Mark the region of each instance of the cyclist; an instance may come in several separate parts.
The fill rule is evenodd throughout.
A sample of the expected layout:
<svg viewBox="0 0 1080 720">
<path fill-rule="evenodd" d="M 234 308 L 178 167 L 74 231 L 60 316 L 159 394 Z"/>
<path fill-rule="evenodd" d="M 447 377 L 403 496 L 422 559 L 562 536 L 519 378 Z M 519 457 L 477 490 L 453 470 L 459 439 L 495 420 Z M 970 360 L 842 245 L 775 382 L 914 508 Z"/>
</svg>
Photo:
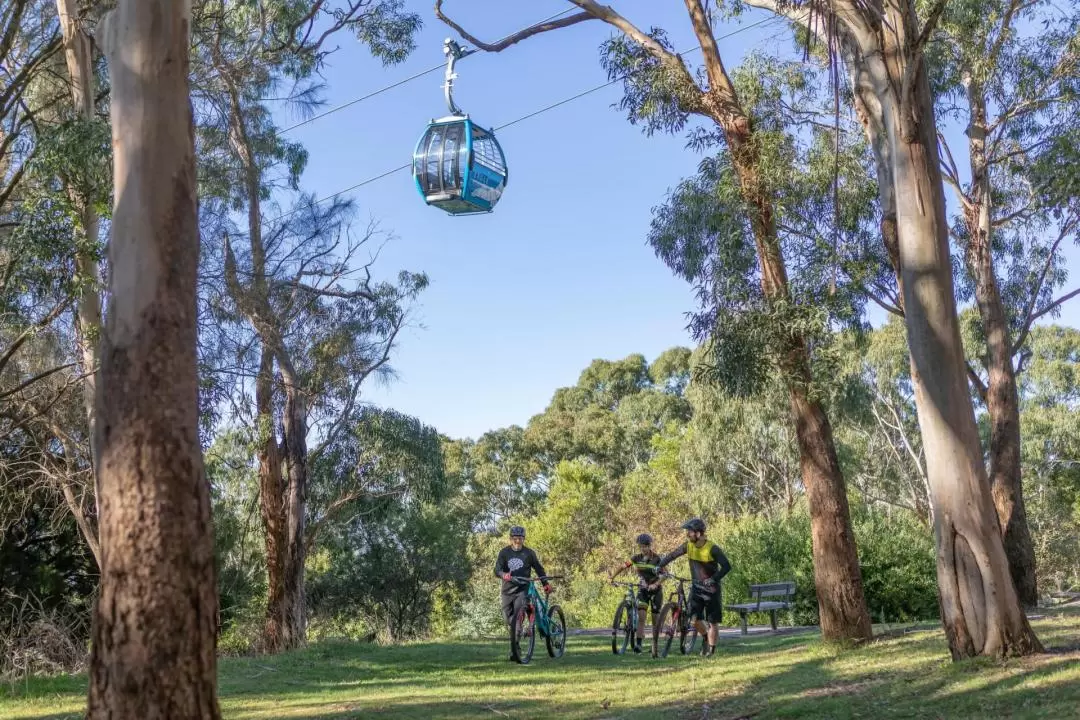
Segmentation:
<svg viewBox="0 0 1080 720">
<path fill-rule="evenodd" d="M 494 574 L 503 581 L 501 589 L 501 606 L 508 628 L 512 633 L 512 623 L 515 613 L 523 606 L 526 599 L 527 587 L 525 583 L 515 582 L 514 578 L 529 578 L 534 568 L 538 577 L 544 577 L 546 573 L 535 552 L 530 548 L 524 546 L 525 530 L 520 526 L 512 526 L 509 531 L 510 543 L 499 552 L 495 566 Z M 552 590 L 549 584 L 544 582 L 544 591 L 549 594 Z M 511 652 L 509 660 L 515 660 Z"/>
<path fill-rule="evenodd" d="M 660 557 L 652 548 L 653 539 L 648 533 L 642 533 L 635 538 L 639 551 L 613 573 L 609 572 L 609 579 L 612 580 L 630 567 L 635 567 L 642 584 L 638 592 L 638 599 L 642 604 L 638 612 L 637 636 L 633 649 L 635 653 L 641 653 L 647 609 L 651 606 L 653 622 L 657 619 L 661 608 L 663 596 L 660 588 L 661 580 L 657 573 L 657 567 Z"/>
<path fill-rule="evenodd" d="M 699 634 L 703 637 L 702 656 L 710 656 L 714 653 L 718 637 L 718 625 L 722 620 L 721 588 L 720 581 L 732 568 L 720 547 L 706 538 L 706 524 L 699 518 L 693 518 L 682 525 L 687 535 L 687 542 L 660 559 L 657 564 L 661 569 L 683 554 L 688 557 L 693 581 L 689 601 L 689 611 Z M 705 621 L 709 624 L 706 632 Z"/>
</svg>

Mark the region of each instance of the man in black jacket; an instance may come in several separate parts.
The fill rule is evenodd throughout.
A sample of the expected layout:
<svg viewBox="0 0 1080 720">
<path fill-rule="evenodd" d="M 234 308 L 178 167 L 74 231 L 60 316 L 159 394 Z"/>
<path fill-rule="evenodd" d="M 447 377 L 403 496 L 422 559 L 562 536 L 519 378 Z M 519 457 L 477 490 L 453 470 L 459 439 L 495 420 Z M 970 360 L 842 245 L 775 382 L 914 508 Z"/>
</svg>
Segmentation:
<svg viewBox="0 0 1080 720">
<path fill-rule="evenodd" d="M 686 532 L 688 541 L 656 562 L 661 568 L 684 554 L 688 557 L 693 582 L 689 599 L 689 611 L 699 634 L 703 637 L 702 656 L 709 656 L 714 653 L 718 637 L 719 624 L 722 620 L 721 588 L 719 581 L 732 570 L 730 563 L 719 546 L 706 538 L 706 524 L 699 518 L 693 518 L 682 525 Z"/>
<path fill-rule="evenodd" d="M 518 578 L 530 578 L 532 570 L 536 571 L 537 577 L 545 577 L 546 573 L 535 552 L 530 548 L 524 546 L 525 530 L 520 526 L 513 526 L 510 530 L 510 544 L 502 549 L 497 557 L 494 574 L 503 581 L 501 589 L 501 604 L 504 617 L 511 632 L 514 615 L 525 604 L 527 584 L 514 580 Z M 551 586 L 545 582 L 544 589 L 546 593 L 551 593 Z M 515 660 L 511 652 L 510 660 Z"/>
</svg>

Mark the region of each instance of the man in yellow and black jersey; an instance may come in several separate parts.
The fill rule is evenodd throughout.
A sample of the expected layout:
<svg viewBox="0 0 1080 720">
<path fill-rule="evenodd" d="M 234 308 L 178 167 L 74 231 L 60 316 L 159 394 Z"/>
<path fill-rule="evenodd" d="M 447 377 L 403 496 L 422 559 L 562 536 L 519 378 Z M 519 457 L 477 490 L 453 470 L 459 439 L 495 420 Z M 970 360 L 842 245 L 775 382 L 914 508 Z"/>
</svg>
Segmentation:
<svg viewBox="0 0 1080 720">
<path fill-rule="evenodd" d="M 702 656 L 708 656 L 714 654 L 718 636 L 718 625 L 722 621 L 721 580 L 732 568 L 720 547 L 705 537 L 706 525 L 700 518 L 693 518 L 682 525 L 687 533 L 687 543 L 661 558 L 657 564 L 662 568 L 683 554 L 688 557 L 693 581 L 689 599 L 689 611 L 699 633 L 703 638 Z M 705 621 L 710 623 L 706 632 Z"/>
<path fill-rule="evenodd" d="M 640 552 L 634 555 L 613 573 L 609 573 L 609 579 L 613 581 L 619 574 L 632 567 L 636 568 L 641 584 L 638 593 L 638 599 L 642 604 L 638 612 L 637 635 L 633 649 L 635 653 L 641 653 L 647 609 L 651 606 L 654 623 L 660 613 L 662 602 L 661 578 L 657 575 L 657 562 L 661 558 L 652 548 L 653 538 L 647 533 L 642 533 L 636 539 Z"/>
</svg>

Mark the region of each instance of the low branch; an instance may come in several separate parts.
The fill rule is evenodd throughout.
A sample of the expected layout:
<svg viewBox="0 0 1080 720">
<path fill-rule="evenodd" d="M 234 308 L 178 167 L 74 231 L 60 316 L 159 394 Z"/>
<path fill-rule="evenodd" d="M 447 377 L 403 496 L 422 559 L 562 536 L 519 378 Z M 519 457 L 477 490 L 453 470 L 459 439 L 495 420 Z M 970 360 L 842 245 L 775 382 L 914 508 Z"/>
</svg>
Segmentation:
<svg viewBox="0 0 1080 720">
<path fill-rule="evenodd" d="M 467 31 L 443 12 L 442 8 L 444 0 L 436 0 L 434 8 L 435 16 L 444 23 L 453 29 L 463 38 L 484 52 L 499 52 L 530 37 L 543 33 L 571 26 L 586 21 L 598 19 L 597 15 L 585 11 L 557 20 L 535 24 L 495 42 L 488 43 L 481 40 Z"/>
</svg>

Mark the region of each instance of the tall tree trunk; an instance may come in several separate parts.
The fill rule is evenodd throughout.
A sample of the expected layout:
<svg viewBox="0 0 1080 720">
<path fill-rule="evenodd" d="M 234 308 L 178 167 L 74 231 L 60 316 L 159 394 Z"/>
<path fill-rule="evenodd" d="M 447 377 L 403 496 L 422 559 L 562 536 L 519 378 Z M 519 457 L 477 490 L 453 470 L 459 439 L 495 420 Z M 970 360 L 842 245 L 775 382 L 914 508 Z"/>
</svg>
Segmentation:
<svg viewBox="0 0 1080 720">
<path fill-rule="evenodd" d="M 116 196 L 110 247 L 111 303 L 103 337 L 101 375 L 97 391 L 102 567 L 101 589 L 94 616 L 88 718 L 217 718 L 215 639 L 217 604 L 209 494 L 199 445 L 196 352 L 196 281 L 199 251 L 193 122 L 188 86 L 190 3 L 164 0 L 120 0 L 101 25 L 100 33 L 110 69 L 113 162 Z"/>
<path fill-rule="evenodd" d="M 813 560 L 821 629 L 825 639 L 866 641 L 872 638 L 872 626 L 865 598 L 843 474 L 839 465 L 831 426 L 823 407 L 808 395 L 811 373 L 809 353 L 804 338 L 794 336 L 788 348 L 780 348 L 791 397 L 792 411 L 800 453 L 800 466 L 811 515 Z M 790 302 L 790 291 L 785 264 L 777 233 L 772 197 L 760 172 L 761 160 L 751 119 L 747 116 L 722 61 L 706 11 L 700 0 L 685 0 L 704 55 L 710 90 L 703 99 L 704 111 L 721 128 L 733 160 L 742 198 L 751 209 L 751 225 L 761 270 L 763 292 L 771 303 Z"/>
<path fill-rule="evenodd" d="M 989 163 L 986 149 L 987 115 L 984 91 L 970 76 L 965 78 L 969 107 L 969 153 L 972 177 L 971 193 L 964 215 L 968 236 L 965 258 L 974 282 L 976 302 L 986 334 L 988 381 L 986 387 L 986 402 L 990 423 L 989 473 L 993 500 L 997 513 L 1011 575 L 1021 603 L 1034 608 L 1038 599 L 1034 547 L 1027 522 L 1022 489 L 1019 398 L 1012 357 L 1013 351 L 1007 316 L 994 270 L 992 242 L 992 189 Z"/>
<path fill-rule="evenodd" d="M 102 324 L 102 312 L 99 285 L 101 277 L 97 256 L 99 248 L 99 217 L 91 201 L 79 195 L 73 187 L 68 189 L 78 210 L 83 240 L 75 243 L 76 274 L 82 281 L 77 299 L 76 326 L 81 363 L 84 374 L 83 389 L 84 406 L 89 428 L 91 466 L 95 480 L 95 502 L 97 497 L 97 449 L 92 446 L 95 435 L 96 415 L 95 406 L 96 376 L 100 363 L 99 343 Z M 56 0 L 58 16 L 63 34 L 66 64 L 70 79 L 73 103 L 76 113 L 86 122 L 95 118 L 95 88 L 91 40 L 79 26 L 79 12 L 76 0 Z M 86 533 L 92 530 L 88 524 L 79 524 L 86 540 L 93 548 L 97 543 L 97 539 Z"/>
<path fill-rule="evenodd" d="M 284 444 L 286 452 L 285 462 L 288 475 L 286 525 L 287 529 L 286 546 L 285 603 L 286 610 L 285 625 L 291 647 L 302 645 L 306 640 L 306 603 L 305 586 L 307 487 L 307 415 L 306 402 L 295 371 L 290 364 L 282 364 L 285 390 L 285 431 Z"/>
<path fill-rule="evenodd" d="M 954 295 L 948 231 L 931 90 L 921 50 L 917 45 L 918 26 L 913 5 L 907 0 L 894 0 L 887 4 L 888 30 L 880 24 L 876 35 L 880 51 L 872 54 L 863 49 L 863 58 L 872 72 L 885 113 L 884 123 L 892 152 L 904 304 L 911 360 L 922 381 L 917 387 L 916 401 L 934 507 L 939 592 L 944 625 L 953 657 L 1026 654 L 1042 650 L 1019 603 L 1002 542 L 981 451 L 969 389 Z"/>
<path fill-rule="evenodd" d="M 231 249 L 227 247 L 227 280 L 234 298 L 256 330 L 263 348 L 259 382 L 270 382 L 275 358 L 282 374 L 285 398 L 282 422 L 283 441 L 280 449 L 264 448 L 265 462 L 260 457 L 260 484 L 263 490 L 263 517 L 268 555 L 268 614 L 263 645 L 270 652 L 296 648 L 306 643 L 306 602 L 304 578 L 306 553 L 305 533 L 307 480 L 307 409 L 302 387 L 283 339 L 283 333 L 270 301 L 261 212 L 261 172 L 246 122 L 239 88 L 224 60 L 218 57 L 216 62 L 230 94 L 230 142 L 242 169 L 248 205 L 248 230 L 252 265 L 251 284 L 246 288 L 239 282 Z M 266 433 L 267 443 L 274 442 L 273 404 L 268 400 L 273 389 L 268 386 L 264 388 L 265 405 L 257 401 L 261 434 Z M 288 481 L 281 476 L 283 461 Z"/>
<path fill-rule="evenodd" d="M 940 607 L 952 658 L 980 655 L 1019 655 L 1042 651 L 1019 602 L 1000 535 L 972 406 L 956 308 L 933 101 L 920 44 L 926 40 L 926 30 L 920 33 L 912 0 L 886 0 L 883 4 L 884 17 L 846 0 L 835 0 L 836 30 L 855 90 L 870 118 L 870 129 L 882 134 L 881 149 L 874 141 L 876 161 L 888 163 L 888 187 L 895 199 L 900 279 L 918 416 L 924 448 L 938 554 L 937 565 Z M 771 10 L 807 26 L 808 12 L 776 0 L 747 0 L 750 5 Z"/>
<path fill-rule="evenodd" d="M 256 379 L 256 419 L 258 430 L 258 453 L 260 496 L 260 513 L 264 528 L 267 570 L 267 613 L 263 638 L 263 652 L 277 653 L 289 646 L 288 633 L 285 626 L 286 610 L 285 600 L 286 568 L 284 485 L 281 472 L 282 466 L 275 429 L 273 409 L 273 354 L 264 346 L 261 352 L 259 373 Z"/>
</svg>

